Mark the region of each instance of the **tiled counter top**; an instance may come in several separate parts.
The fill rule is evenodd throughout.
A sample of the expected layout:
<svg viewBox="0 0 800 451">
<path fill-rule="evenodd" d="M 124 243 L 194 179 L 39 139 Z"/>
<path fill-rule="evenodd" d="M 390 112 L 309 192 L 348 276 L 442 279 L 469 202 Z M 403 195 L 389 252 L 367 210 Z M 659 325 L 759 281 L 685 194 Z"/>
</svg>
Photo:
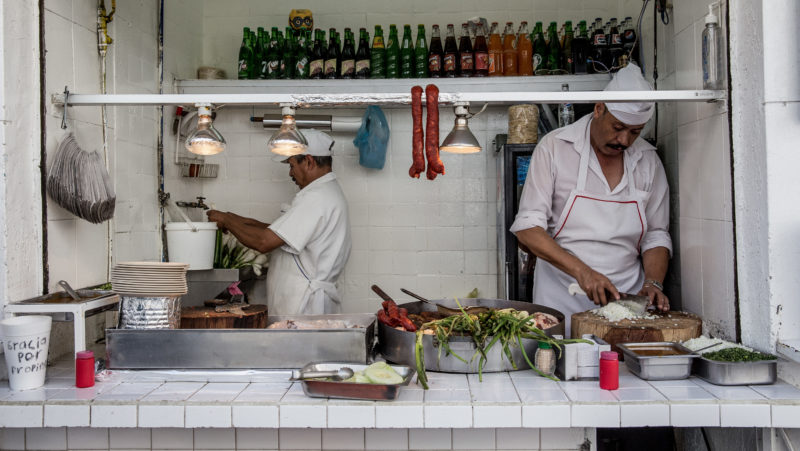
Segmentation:
<svg viewBox="0 0 800 451">
<path fill-rule="evenodd" d="M 89 389 L 73 388 L 74 378 L 68 365 L 48 368 L 49 377 L 43 389 L 18 392 L 0 387 L 0 427 L 15 428 L 65 427 L 124 428 L 385 428 L 571 428 L 669 426 L 777 427 L 800 428 L 800 390 L 783 382 L 768 386 L 719 387 L 695 378 L 675 381 L 642 381 L 621 368 L 620 390 L 610 391 L 599 390 L 596 382 L 554 382 L 540 377 L 532 371 L 485 374 L 481 383 L 475 375 L 429 373 L 431 390 L 424 391 L 414 383 L 403 389 L 397 400 L 389 402 L 334 400 L 305 397 L 300 384 L 288 382 L 289 372 L 283 371 L 253 373 L 245 378 L 221 373 L 210 381 L 186 382 L 170 381 L 171 376 L 151 372 L 119 373 Z M 232 378 L 251 382 L 231 382 Z"/>
</svg>

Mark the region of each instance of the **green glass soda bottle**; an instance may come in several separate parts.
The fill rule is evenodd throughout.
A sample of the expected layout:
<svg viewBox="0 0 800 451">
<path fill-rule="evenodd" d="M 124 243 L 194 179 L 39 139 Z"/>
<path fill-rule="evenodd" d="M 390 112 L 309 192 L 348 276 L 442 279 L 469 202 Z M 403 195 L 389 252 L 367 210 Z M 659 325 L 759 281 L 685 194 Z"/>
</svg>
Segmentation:
<svg viewBox="0 0 800 451">
<path fill-rule="evenodd" d="M 249 27 L 243 27 L 243 39 L 240 47 L 238 59 L 238 79 L 245 79 L 249 78 L 250 72 L 250 64 L 252 60 L 252 48 L 249 43 L 250 37 L 250 31 Z"/>
<path fill-rule="evenodd" d="M 398 37 L 397 28 L 395 24 L 390 24 L 390 29 L 388 41 L 386 48 L 386 78 L 399 78 L 400 73 L 399 68 L 400 51 Z"/>
<path fill-rule="evenodd" d="M 266 79 L 266 66 L 267 62 L 266 57 L 267 40 L 265 36 L 265 31 L 263 27 L 257 27 L 257 39 L 254 51 L 257 64 L 256 68 L 257 74 L 256 78 L 261 79 Z"/>
<path fill-rule="evenodd" d="M 295 49 L 295 74 L 294 78 L 299 79 L 309 79 L 309 51 L 306 43 L 311 40 L 306 37 L 307 30 L 300 31 L 300 38 L 297 43 Z"/>
<path fill-rule="evenodd" d="M 425 32 L 424 24 L 418 24 L 416 44 L 414 50 L 415 57 L 414 58 L 414 66 L 415 76 L 419 78 L 428 78 L 428 50 Z"/>
<path fill-rule="evenodd" d="M 542 22 L 536 22 L 533 34 L 533 54 L 532 61 L 533 65 L 532 69 L 534 74 L 538 75 L 545 69 L 547 57 L 547 45 L 543 33 Z"/>
<path fill-rule="evenodd" d="M 404 27 L 402 42 L 400 49 L 400 78 L 412 78 L 415 76 L 414 67 L 414 49 L 411 36 L 412 36 L 411 28 L 409 24 L 405 24 Z"/>
<path fill-rule="evenodd" d="M 267 59 L 266 76 L 267 79 L 275 79 L 279 78 L 280 72 L 280 59 L 279 50 L 280 46 L 279 35 L 280 33 L 277 27 L 272 27 L 270 35 L 269 43 L 266 50 L 266 61 Z"/>
<path fill-rule="evenodd" d="M 385 64 L 386 52 L 382 29 L 380 25 L 376 25 L 375 28 L 370 56 L 370 61 L 371 71 L 370 78 L 377 79 L 386 78 L 386 69 Z"/>
<path fill-rule="evenodd" d="M 557 23 L 555 22 L 551 22 L 549 28 L 549 33 L 548 52 L 546 68 L 552 73 L 560 68 L 561 54 L 560 41 L 558 36 Z"/>
<path fill-rule="evenodd" d="M 294 79 L 295 65 L 296 37 L 290 28 L 286 27 L 286 38 L 284 41 L 284 45 L 281 62 L 281 79 Z"/>
</svg>

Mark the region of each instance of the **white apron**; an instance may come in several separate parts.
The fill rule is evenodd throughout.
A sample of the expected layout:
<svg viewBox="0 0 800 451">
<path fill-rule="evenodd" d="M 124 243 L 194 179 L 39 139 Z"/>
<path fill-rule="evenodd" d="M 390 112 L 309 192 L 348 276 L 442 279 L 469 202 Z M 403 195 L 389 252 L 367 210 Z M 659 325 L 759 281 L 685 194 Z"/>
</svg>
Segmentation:
<svg viewBox="0 0 800 451">
<path fill-rule="evenodd" d="M 341 301 L 335 284 L 319 280 L 309 279 L 297 256 L 278 247 L 271 253 L 267 278 L 268 315 L 311 315 L 337 313 L 341 312 Z"/>
<path fill-rule="evenodd" d="M 647 227 L 642 200 L 645 193 L 636 190 L 633 175 L 633 164 L 624 156 L 625 175 L 628 187 L 615 194 L 603 195 L 587 192 L 585 188 L 592 148 L 587 137 L 581 153 L 579 171 L 576 188 L 572 190 L 556 224 L 553 237 L 557 244 L 578 258 L 594 270 L 604 275 L 622 292 L 636 292 L 643 285 L 644 273 L 639 257 L 641 240 Z M 538 259 L 534 275 L 533 299 L 536 303 L 557 309 L 565 315 L 567 338 L 571 335 L 571 314 L 598 307 L 584 295 L 571 296 L 567 290 L 568 284 L 576 282 L 574 278 L 542 259 Z"/>
</svg>

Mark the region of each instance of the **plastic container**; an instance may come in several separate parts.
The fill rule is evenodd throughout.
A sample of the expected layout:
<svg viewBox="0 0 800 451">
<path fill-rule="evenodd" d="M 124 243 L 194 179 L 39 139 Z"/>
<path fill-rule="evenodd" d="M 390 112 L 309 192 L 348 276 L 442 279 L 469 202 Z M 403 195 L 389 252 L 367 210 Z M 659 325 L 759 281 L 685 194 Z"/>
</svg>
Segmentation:
<svg viewBox="0 0 800 451">
<path fill-rule="evenodd" d="M 194 270 L 213 269 L 214 248 L 217 228 L 216 223 L 210 222 L 170 222 L 165 225 L 170 262 L 180 262 L 189 264 L 189 269 Z"/>
<path fill-rule="evenodd" d="M 610 390 L 617 390 L 619 387 L 619 357 L 617 352 L 611 351 L 604 351 L 600 353 L 599 372 L 599 385 L 601 389 Z"/>
<path fill-rule="evenodd" d="M 79 388 L 93 387 L 95 380 L 95 361 L 93 351 L 81 351 L 76 354 L 75 385 Z"/>
<path fill-rule="evenodd" d="M 32 315 L 8 318 L 0 321 L 0 334 L 2 338 L 9 380 L 9 385 L 12 390 L 24 390 L 38 388 L 44 385 L 52 317 L 43 315 Z"/>
<path fill-rule="evenodd" d="M 544 374 L 550 376 L 554 375 L 556 368 L 556 355 L 550 344 L 546 342 L 540 341 L 534 357 L 534 364 L 536 368 Z"/>
</svg>

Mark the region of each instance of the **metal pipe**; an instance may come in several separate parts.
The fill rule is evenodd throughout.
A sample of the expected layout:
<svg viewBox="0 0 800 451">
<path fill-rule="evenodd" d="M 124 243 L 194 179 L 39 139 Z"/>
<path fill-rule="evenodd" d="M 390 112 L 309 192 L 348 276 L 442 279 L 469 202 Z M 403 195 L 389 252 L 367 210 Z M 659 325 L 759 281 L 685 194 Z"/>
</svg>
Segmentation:
<svg viewBox="0 0 800 451">
<path fill-rule="evenodd" d="M 295 118 L 296 124 L 298 128 L 310 128 L 335 132 L 356 132 L 361 126 L 361 117 L 335 117 L 327 115 L 302 115 L 304 116 Z M 275 129 L 280 127 L 282 119 L 282 115 L 266 115 L 259 117 L 257 116 L 249 118 L 251 122 L 261 122 L 265 129 Z"/>
</svg>

